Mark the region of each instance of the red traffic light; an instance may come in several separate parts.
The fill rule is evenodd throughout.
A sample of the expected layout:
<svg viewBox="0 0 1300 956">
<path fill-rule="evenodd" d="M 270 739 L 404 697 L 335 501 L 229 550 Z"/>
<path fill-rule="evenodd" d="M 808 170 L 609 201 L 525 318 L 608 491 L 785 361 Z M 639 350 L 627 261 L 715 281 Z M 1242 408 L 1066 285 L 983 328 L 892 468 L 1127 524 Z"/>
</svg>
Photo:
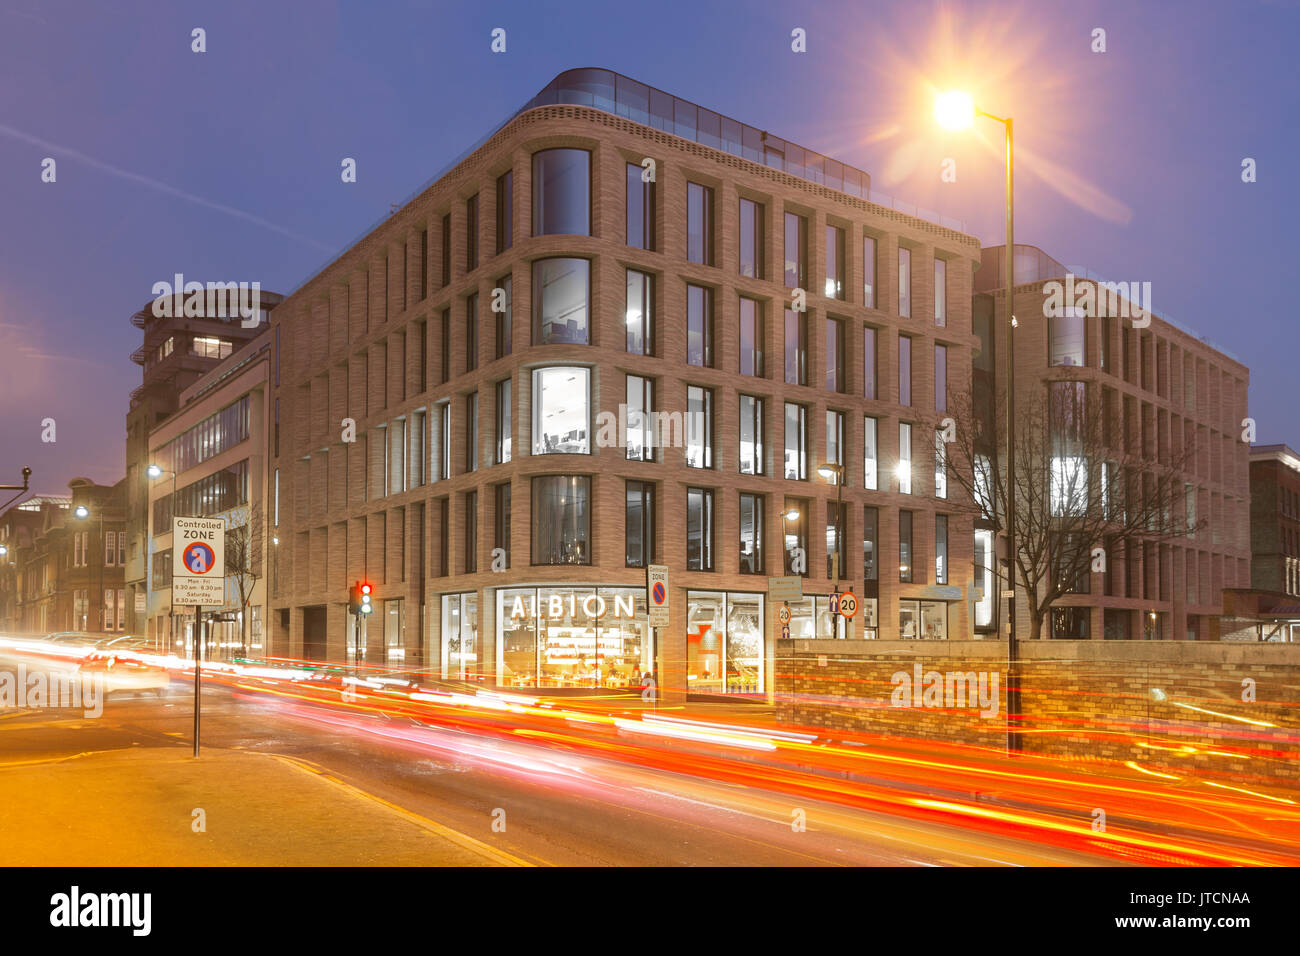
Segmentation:
<svg viewBox="0 0 1300 956">
<path fill-rule="evenodd" d="M 371 585 L 367 584 L 361 584 L 361 593 L 364 595 L 369 595 L 371 592 Z"/>
</svg>

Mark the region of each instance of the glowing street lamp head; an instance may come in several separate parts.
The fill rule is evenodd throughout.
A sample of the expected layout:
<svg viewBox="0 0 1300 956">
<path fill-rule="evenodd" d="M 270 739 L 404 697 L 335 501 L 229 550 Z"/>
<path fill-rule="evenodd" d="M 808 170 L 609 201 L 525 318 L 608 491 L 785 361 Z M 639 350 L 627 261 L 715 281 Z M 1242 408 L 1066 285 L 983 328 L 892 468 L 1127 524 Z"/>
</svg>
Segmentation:
<svg viewBox="0 0 1300 956">
<path fill-rule="evenodd" d="M 935 101 L 935 118 L 939 125 L 945 129 L 956 131 L 968 128 L 974 123 L 975 109 L 971 96 L 963 91 L 951 90 L 939 94 Z"/>
<path fill-rule="evenodd" d="M 163 470 L 158 464 L 150 464 L 146 470 L 148 477 L 155 479 L 159 478 L 163 474 Z"/>
<path fill-rule="evenodd" d="M 74 511 L 74 515 L 79 519 L 84 519 L 88 517 L 90 513 L 88 508 L 83 505 L 78 505 Z"/>
<path fill-rule="evenodd" d="M 796 509 L 792 508 L 783 514 L 783 517 L 791 521 L 799 520 L 800 512 Z"/>
</svg>

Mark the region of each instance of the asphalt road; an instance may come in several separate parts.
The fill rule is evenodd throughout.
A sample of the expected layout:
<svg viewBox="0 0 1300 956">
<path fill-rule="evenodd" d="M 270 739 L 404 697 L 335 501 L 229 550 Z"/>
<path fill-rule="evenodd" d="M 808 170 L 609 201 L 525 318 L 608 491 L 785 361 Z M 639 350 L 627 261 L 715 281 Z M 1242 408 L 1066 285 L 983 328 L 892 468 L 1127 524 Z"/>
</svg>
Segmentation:
<svg viewBox="0 0 1300 956">
<path fill-rule="evenodd" d="M 402 718 L 339 716 L 324 708 L 283 704 L 213 686 L 205 692 L 202 730 L 204 748 L 259 751 L 302 760 L 371 796 L 538 865 L 583 866 L 751 865 L 772 866 L 1114 865 L 1114 861 L 1006 837 L 804 799 L 795 802 L 781 793 L 635 765 L 524 738 L 504 742 L 461 729 L 422 726 Z M 182 684 L 161 699 L 149 693 L 111 699 L 97 720 L 54 711 L 0 713 L 0 758 L 4 763 L 127 748 L 191 748 L 192 701 Z"/>
</svg>

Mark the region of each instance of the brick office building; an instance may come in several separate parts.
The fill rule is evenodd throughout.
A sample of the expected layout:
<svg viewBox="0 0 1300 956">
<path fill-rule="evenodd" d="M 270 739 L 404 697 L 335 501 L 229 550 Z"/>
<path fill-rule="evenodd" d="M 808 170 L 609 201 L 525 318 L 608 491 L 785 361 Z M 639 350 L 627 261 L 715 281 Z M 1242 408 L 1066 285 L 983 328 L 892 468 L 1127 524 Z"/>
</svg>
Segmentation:
<svg viewBox="0 0 1300 956">
<path fill-rule="evenodd" d="M 1183 501 L 1175 503 L 1191 526 L 1203 525 L 1192 534 L 1138 543 L 1107 555 L 1109 573 L 1093 573 L 1083 593 L 1070 593 L 1055 602 L 1043 636 L 1065 639 L 1219 639 L 1225 589 L 1248 588 L 1251 580 L 1249 445 L 1241 441 L 1242 421 L 1247 415 L 1248 369 L 1229 354 L 1155 313 L 1147 327 L 1135 327 L 1129 318 L 1070 310 L 1048 320 L 1050 284 L 1075 274 L 1078 289 L 1091 282 L 1081 270 L 1068 268 L 1033 246 L 1015 246 L 1016 379 L 1018 397 L 1049 382 L 1082 383 L 1089 405 L 1104 411 L 1114 443 L 1153 462 L 1178 464 L 1189 450 L 1182 477 Z M 975 324 L 983 335 L 994 316 L 1003 317 L 1004 247 L 984 249 L 982 268 L 976 273 Z M 986 371 L 995 381 L 1005 368 L 1005 335 L 993 334 L 997 361 Z M 1029 620 L 1020 596 L 1017 631 Z M 977 630 L 989 621 L 977 612 Z"/>
<path fill-rule="evenodd" d="M 273 310 L 272 397 L 281 432 L 271 462 L 281 574 L 272 584 L 272 653 L 407 666 L 504 687 L 585 687 L 627 684 L 654 670 L 666 690 L 769 693 L 778 623 L 766 599 L 768 577 L 792 572 L 790 546 L 806 550 L 805 599 L 793 607 L 792 637 L 832 633 L 827 603 L 836 542 L 844 540 L 841 578 L 875 607 L 838 631 L 847 637 L 957 637 L 969 634 L 973 538 L 969 510 L 952 507 L 935 466 L 935 427 L 950 394 L 969 388 L 972 348 L 971 283 L 980 247 L 969 234 L 872 202 L 869 177 L 857 170 L 606 70 L 565 72 L 472 152 Z M 651 636 L 645 613 L 645 565 L 668 566 L 672 624 Z M 363 578 L 374 584 L 376 613 L 360 629 L 345 608 L 349 586 Z M 681 438 L 659 448 L 640 411 L 660 413 Z M 828 460 L 844 467 L 843 513 L 817 467 Z M 793 311 L 795 288 L 807 290 L 806 311 Z"/>
</svg>

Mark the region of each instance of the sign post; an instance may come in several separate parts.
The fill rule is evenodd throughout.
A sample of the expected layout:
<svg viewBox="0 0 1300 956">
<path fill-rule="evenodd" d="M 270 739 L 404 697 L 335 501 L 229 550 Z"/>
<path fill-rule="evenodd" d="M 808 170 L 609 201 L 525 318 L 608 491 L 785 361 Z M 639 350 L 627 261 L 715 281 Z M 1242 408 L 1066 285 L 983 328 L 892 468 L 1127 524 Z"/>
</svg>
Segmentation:
<svg viewBox="0 0 1300 956">
<path fill-rule="evenodd" d="M 195 606 L 194 663 L 194 757 L 199 756 L 200 744 L 201 687 L 201 666 L 204 638 L 202 627 L 201 607 L 205 605 L 220 607 L 224 602 L 225 519 L 219 518 L 172 517 L 173 560 L 172 579 L 173 604 L 181 606 Z"/>
<path fill-rule="evenodd" d="M 649 565 L 647 569 L 647 606 L 648 626 L 652 629 L 654 653 L 658 657 L 661 645 L 657 629 L 670 627 L 670 619 L 668 580 L 668 566 L 660 565 Z M 652 706 L 657 710 L 657 706 L 659 694 L 657 684 L 659 669 L 656 665 L 651 672 L 651 682 L 656 685 L 650 688 Z"/>
</svg>

